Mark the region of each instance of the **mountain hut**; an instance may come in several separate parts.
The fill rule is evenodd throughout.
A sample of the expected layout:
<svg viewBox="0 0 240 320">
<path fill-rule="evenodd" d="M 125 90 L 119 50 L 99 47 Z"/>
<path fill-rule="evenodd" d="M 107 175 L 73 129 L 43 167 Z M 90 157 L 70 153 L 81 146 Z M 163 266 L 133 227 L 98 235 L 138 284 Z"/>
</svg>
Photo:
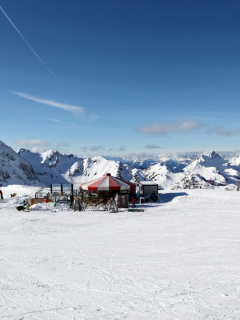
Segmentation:
<svg viewBox="0 0 240 320">
<path fill-rule="evenodd" d="M 153 193 L 154 194 L 158 195 L 158 184 L 156 182 L 150 181 L 139 181 L 139 191 L 140 197 L 147 198 L 151 197 Z"/>
<path fill-rule="evenodd" d="M 84 183 L 80 185 L 80 196 L 81 200 L 87 204 L 94 205 L 102 204 L 106 204 L 109 199 L 115 199 L 118 203 L 118 207 L 123 208 L 128 208 L 129 200 L 136 195 L 136 186 L 135 184 L 121 179 L 116 177 L 111 176 L 108 172 L 105 176 L 89 182 Z"/>
</svg>

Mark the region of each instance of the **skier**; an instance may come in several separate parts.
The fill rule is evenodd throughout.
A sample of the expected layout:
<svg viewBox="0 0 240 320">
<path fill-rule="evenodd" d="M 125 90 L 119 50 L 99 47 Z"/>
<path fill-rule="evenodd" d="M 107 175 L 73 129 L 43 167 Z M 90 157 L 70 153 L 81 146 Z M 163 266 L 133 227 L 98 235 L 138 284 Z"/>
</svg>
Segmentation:
<svg viewBox="0 0 240 320">
<path fill-rule="evenodd" d="M 2 201 L 3 199 L 3 193 L 0 189 L 0 194 Z"/>
</svg>

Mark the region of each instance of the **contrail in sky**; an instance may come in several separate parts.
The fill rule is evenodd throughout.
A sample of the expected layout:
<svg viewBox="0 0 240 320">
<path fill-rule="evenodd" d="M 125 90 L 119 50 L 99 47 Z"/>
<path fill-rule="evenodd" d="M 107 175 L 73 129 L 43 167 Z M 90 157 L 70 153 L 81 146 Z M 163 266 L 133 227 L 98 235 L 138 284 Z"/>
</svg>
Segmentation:
<svg viewBox="0 0 240 320">
<path fill-rule="evenodd" d="M 53 76 L 57 78 L 53 71 L 49 68 L 39 56 L 34 50 L 22 34 L 11 20 L 2 8 L 0 5 L 0 9 L 11 24 L 17 32 L 27 45 L 32 52 L 37 58 L 41 63 Z"/>
<path fill-rule="evenodd" d="M 76 114 L 83 114 L 84 112 L 84 108 L 82 107 L 66 104 L 50 100 L 41 99 L 25 93 L 12 91 L 14 94 L 26 99 L 40 103 L 54 107 L 62 109 L 66 111 L 68 111 L 72 112 Z"/>
</svg>

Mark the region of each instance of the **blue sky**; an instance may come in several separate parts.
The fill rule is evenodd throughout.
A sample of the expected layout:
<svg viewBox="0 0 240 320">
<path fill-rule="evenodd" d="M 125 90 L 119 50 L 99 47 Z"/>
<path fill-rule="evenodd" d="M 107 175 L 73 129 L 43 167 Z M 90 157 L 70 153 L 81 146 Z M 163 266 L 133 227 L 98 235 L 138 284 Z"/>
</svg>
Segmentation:
<svg viewBox="0 0 240 320">
<path fill-rule="evenodd" d="M 170 1 L 152 0 L 145 1 L 125 0 L 81 0 L 65 1 L 0 0 L 0 21 L 1 57 L 0 89 L 1 140 L 16 150 L 22 147 L 38 152 L 52 149 L 81 156 L 90 155 L 109 155 L 120 156 L 131 153 L 146 153 L 183 152 L 212 150 L 219 151 L 233 151 L 239 149 L 240 126 L 239 122 L 240 80 L 240 1 L 213 0 L 209 1 L 175 0 Z"/>
</svg>

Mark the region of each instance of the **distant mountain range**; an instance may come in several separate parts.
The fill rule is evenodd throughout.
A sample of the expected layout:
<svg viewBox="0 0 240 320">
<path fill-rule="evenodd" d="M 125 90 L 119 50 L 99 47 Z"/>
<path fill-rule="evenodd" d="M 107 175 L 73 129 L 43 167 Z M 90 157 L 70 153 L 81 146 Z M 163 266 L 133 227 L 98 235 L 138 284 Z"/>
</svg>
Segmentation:
<svg viewBox="0 0 240 320">
<path fill-rule="evenodd" d="M 225 186 L 229 189 L 235 188 L 237 181 L 240 180 L 240 156 L 235 155 L 231 157 L 225 158 L 213 151 L 209 152 L 205 152 L 199 155 L 192 154 L 183 156 L 177 155 L 166 156 L 156 159 L 142 159 L 135 156 L 131 159 L 115 158 L 110 158 L 99 156 L 88 158 L 80 158 L 73 155 L 62 154 L 57 151 L 49 151 L 42 153 L 34 153 L 25 149 L 21 149 L 16 152 L 0 140 L 0 183 L 4 186 L 11 184 L 34 185 L 50 186 L 51 183 L 72 183 L 77 186 L 82 183 L 88 181 L 104 176 L 106 173 L 110 173 L 114 176 L 136 183 L 143 180 L 152 180 L 158 183 L 161 189 L 169 188 L 173 189 L 180 188 L 202 188 L 218 186 Z"/>
</svg>

